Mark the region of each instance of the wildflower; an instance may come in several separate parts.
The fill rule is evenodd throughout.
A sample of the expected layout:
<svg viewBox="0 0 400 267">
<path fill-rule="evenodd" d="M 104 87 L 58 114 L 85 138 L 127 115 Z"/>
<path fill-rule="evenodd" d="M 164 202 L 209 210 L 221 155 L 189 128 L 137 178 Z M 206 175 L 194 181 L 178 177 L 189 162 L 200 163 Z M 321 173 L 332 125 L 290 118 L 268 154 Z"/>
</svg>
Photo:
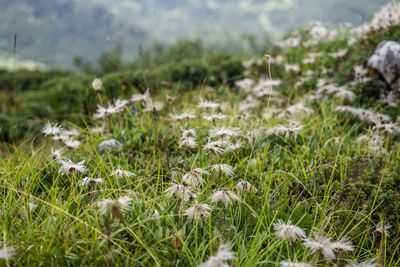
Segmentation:
<svg viewBox="0 0 400 267">
<path fill-rule="evenodd" d="M 300 38 L 296 37 L 291 37 L 287 39 L 276 44 L 279 46 L 285 48 L 289 47 L 290 48 L 295 48 L 299 46 L 301 42 Z"/>
<path fill-rule="evenodd" d="M 81 161 L 77 163 L 73 163 L 71 160 L 67 159 L 64 160 L 60 160 L 58 161 L 61 165 L 59 169 L 60 174 L 62 175 L 76 171 L 82 173 L 86 173 L 88 169 L 83 165 L 85 161 Z"/>
<path fill-rule="evenodd" d="M 331 245 L 335 248 L 334 249 L 344 252 L 351 251 L 355 250 L 351 242 L 348 238 L 344 237 L 343 238 L 338 241 L 339 242 L 335 242 Z"/>
<path fill-rule="evenodd" d="M 178 143 L 180 147 L 185 146 L 183 147 L 194 148 L 197 146 L 196 141 L 193 137 L 182 137 L 179 141 L 179 143 Z"/>
<path fill-rule="evenodd" d="M 203 114 L 203 116 L 206 120 L 214 122 L 217 120 L 225 119 L 226 117 L 226 115 L 219 113 L 217 114 L 211 114 L 209 115 Z"/>
<path fill-rule="evenodd" d="M 182 134 L 182 137 L 196 137 L 196 129 L 194 128 L 195 129 L 184 130 Z"/>
<path fill-rule="evenodd" d="M 280 263 L 281 267 L 312 267 L 312 265 L 307 263 L 296 262 L 288 261 L 281 261 Z"/>
<path fill-rule="evenodd" d="M 208 143 L 204 145 L 203 149 L 209 152 L 211 152 L 215 154 L 223 154 L 224 149 L 222 148 L 221 147 L 221 142 L 213 141 L 215 142 L 208 142 Z"/>
<path fill-rule="evenodd" d="M 299 65 L 295 64 L 286 64 L 285 67 L 286 72 L 300 72 L 300 70 L 301 70 Z"/>
<path fill-rule="evenodd" d="M 246 141 L 249 145 L 254 145 L 257 140 L 261 137 L 262 137 L 264 133 L 263 134 L 264 129 L 262 128 L 257 128 L 259 129 L 252 130 L 245 135 L 244 137 Z"/>
<path fill-rule="evenodd" d="M 197 195 L 196 193 L 193 189 L 182 184 L 173 183 L 172 186 L 165 190 L 166 195 L 170 198 L 174 196 L 179 197 L 183 200 L 186 201 L 190 200 L 195 199 Z"/>
<path fill-rule="evenodd" d="M 375 130 L 382 132 L 387 132 L 391 134 L 399 134 L 400 132 L 400 127 L 397 125 L 393 123 L 382 123 L 378 122 L 373 128 Z"/>
<path fill-rule="evenodd" d="M 229 176 L 233 176 L 234 174 L 233 170 L 231 166 L 227 164 L 215 164 L 210 166 L 213 171 L 216 172 L 220 172 L 224 173 Z"/>
<path fill-rule="evenodd" d="M 301 114 L 303 116 L 312 113 L 312 110 L 306 107 L 305 106 L 303 102 L 300 102 L 298 103 L 288 107 L 287 109 L 278 116 L 278 118 L 282 118 L 285 115 L 289 115 L 289 116 L 297 114 Z"/>
<path fill-rule="evenodd" d="M 220 104 L 219 104 L 215 102 L 205 100 L 201 99 L 198 105 L 199 108 L 206 109 L 210 109 L 214 110 L 220 107 Z"/>
<path fill-rule="evenodd" d="M 275 231 L 277 232 L 274 234 L 281 238 L 286 240 L 290 243 L 294 242 L 299 238 L 303 238 L 307 237 L 303 229 L 297 226 L 292 224 L 290 220 L 286 223 L 283 221 L 279 219 L 277 223 L 273 224 Z"/>
<path fill-rule="evenodd" d="M 74 149 L 79 147 L 81 143 L 82 142 L 74 140 L 68 139 L 66 140 L 64 140 L 64 142 L 68 149 Z"/>
<path fill-rule="evenodd" d="M 153 211 L 151 217 L 153 219 L 159 219 L 160 218 L 160 214 L 156 209 L 154 210 Z"/>
<path fill-rule="evenodd" d="M 61 152 L 62 154 L 63 149 L 58 149 L 54 150 L 52 147 L 51 151 L 51 155 L 52 159 L 61 159 L 62 157 Z"/>
<path fill-rule="evenodd" d="M 227 128 L 223 126 L 224 127 L 219 128 L 215 128 L 210 130 L 210 137 L 215 137 L 217 136 L 221 138 L 230 137 L 235 137 L 240 135 L 240 129 L 238 128 Z"/>
<path fill-rule="evenodd" d="M 166 97 L 166 101 L 169 103 L 174 102 L 176 99 L 176 97 L 171 96 L 167 94 Z"/>
<path fill-rule="evenodd" d="M 199 267 L 228 267 L 227 261 L 236 259 L 235 258 L 235 253 L 230 251 L 229 250 L 228 246 L 224 245 L 222 245 L 215 256 L 211 256 L 207 261 L 199 265 Z"/>
<path fill-rule="evenodd" d="M 94 179 L 89 177 L 85 177 L 80 184 L 81 186 L 85 186 L 89 184 L 93 185 L 98 184 L 102 184 L 103 182 L 101 178 L 96 178 Z"/>
<path fill-rule="evenodd" d="M 249 192 L 256 192 L 257 190 L 252 184 L 246 181 L 242 180 L 239 182 L 238 183 L 235 188 L 239 191 L 242 192 L 246 191 Z"/>
<path fill-rule="evenodd" d="M 92 84 L 92 88 L 98 93 L 101 91 L 102 87 L 102 83 L 101 79 L 97 78 L 93 80 Z"/>
<path fill-rule="evenodd" d="M 136 102 L 145 101 L 149 99 L 150 97 L 150 92 L 148 87 L 144 94 L 136 94 L 131 96 L 130 101 L 132 102 Z"/>
<path fill-rule="evenodd" d="M 60 134 L 63 130 L 64 129 L 56 124 L 54 124 L 54 125 L 48 122 L 49 123 L 46 123 L 42 129 L 42 132 L 47 136 L 54 136 Z"/>
<path fill-rule="evenodd" d="M 71 127 L 73 128 L 71 128 L 68 130 L 64 130 L 63 129 L 62 134 L 71 138 L 76 136 L 79 135 L 80 131 L 78 129 Z"/>
<path fill-rule="evenodd" d="M 135 176 L 132 172 L 124 170 L 121 170 L 120 167 L 119 168 L 111 173 L 111 176 L 118 176 L 116 177 L 121 178 L 125 177 L 129 178 L 133 176 Z"/>
<path fill-rule="evenodd" d="M 2 247 L 4 248 L 0 249 L 0 259 L 3 259 L 8 260 L 12 258 L 15 254 L 15 249 L 12 247 Z"/>
<path fill-rule="evenodd" d="M 233 144 L 229 144 L 226 148 L 225 151 L 227 152 L 236 151 L 242 147 L 242 143 L 241 142 L 237 142 Z"/>
<path fill-rule="evenodd" d="M 118 148 L 122 147 L 122 143 L 114 139 L 110 139 L 102 142 L 98 145 L 98 150 L 101 151 L 110 149 L 114 148 Z"/>
<path fill-rule="evenodd" d="M 214 202 L 222 202 L 225 206 L 226 208 L 232 202 L 239 201 L 240 199 L 236 194 L 230 191 L 222 190 L 218 191 L 216 191 L 211 197 L 211 201 Z"/>
<path fill-rule="evenodd" d="M 375 267 L 379 266 L 375 263 L 375 259 L 369 259 L 371 260 L 367 260 L 363 262 L 356 264 L 358 263 L 354 263 L 352 264 L 346 265 L 346 267 Z"/>
<path fill-rule="evenodd" d="M 124 111 L 125 110 L 125 106 L 130 102 L 127 100 L 117 99 L 114 101 L 113 108 L 113 113 L 120 113 Z"/>
<path fill-rule="evenodd" d="M 245 112 L 256 108 L 260 105 L 259 104 L 258 99 L 251 95 L 248 95 L 244 101 L 241 101 L 238 105 L 239 111 Z"/>
<path fill-rule="evenodd" d="M 337 59 L 342 57 L 346 55 L 348 52 L 348 50 L 347 49 L 343 49 L 336 52 L 330 53 L 329 52 L 329 56 L 330 56 Z"/>
<path fill-rule="evenodd" d="M 196 169 L 186 174 L 182 177 L 182 181 L 184 184 L 188 184 L 194 186 L 202 185 L 203 183 L 203 179 L 202 174 L 209 174 L 206 170 L 199 168 Z"/>
<path fill-rule="evenodd" d="M 94 114 L 94 118 L 98 119 L 108 117 L 117 112 L 117 110 L 113 104 L 111 104 L 106 107 L 105 107 L 98 105 L 96 106 L 98 107 L 96 113 Z"/>
<path fill-rule="evenodd" d="M 197 220 L 201 218 L 206 218 L 210 216 L 209 210 L 210 212 L 211 208 L 208 204 L 201 204 L 197 203 L 190 207 L 189 209 L 185 210 L 184 215 L 191 219 Z"/>
<path fill-rule="evenodd" d="M 383 224 L 380 222 L 376 227 L 374 233 L 377 233 L 381 235 L 383 234 Z M 385 225 L 385 229 L 384 231 L 385 235 L 389 236 L 388 229 L 392 228 L 391 227 L 391 225 Z"/>
<path fill-rule="evenodd" d="M 254 83 L 254 80 L 247 78 L 240 80 L 235 82 L 235 86 L 240 87 L 238 88 L 245 92 L 249 92 Z"/>
<path fill-rule="evenodd" d="M 196 118 L 195 114 L 192 112 L 185 112 L 181 114 L 170 114 L 170 118 L 174 121 L 181 121 L 189 119 L 193 119 Z"/>
<path fill-rule="evenodd" d="M 288 127 L 280 125 L 271 129 L 269 132 L 271 133 L 275 133 L 276 135 L 283 134 L 285 135 L 285 139 L 287 139 L 290 137 L 294 137 L 295 140 L 296 138 L 298 133 L 303 127 L 298 124 L 298 122 L 294 121 L 289 121 L 289 125 Z"/>
<path fill-rule="evenodd" d="M 31 212 L 38 207 L 37 206 L 37 205 L 33 203 L 29 202 L 31 203 L 28 203 L 29 208 L 30 212 Z"/>
<path fill-rule="evenodd" d="M 361 120 L 372 123 L 377 124 L 382 122 L 383 121 L 387 122 L 391 120 L 391 118 L 389 115 L 378 113 L 373 112 L 373 111 L 360 108 L 356 108 L 349 106 L 339 106 L 335 108 L 335 111 L 343 112 L 347 112 L 357 117 Z"/>
<path fill-rule="evenodd" d="M 149 99 L 145 101 L 145 108 L 142 110 L 145 112 L 154 112 L 159 111 L 163 108 L 164 104 L 162 102 L 158 101 L 154 102 L 150 99 Z"/>
<path fill-rule="evenodd" d="M 317 237 L 314 241 L 314 239 L 305 238 L 304 241 L 303 246 L 311 248 L 311 252 L 314 253 L 320 252 L 328 259 L 334 259 L 335 257 L 334 251 L 335 247 L 335 244 L 331 242 L 330 238 L 321 237 Z"/>
<path fill-rule="evenodd" d="M 107 214 L 111 213 L 115 216 L 121 219 L 122 217 L 121 211 L 126 210 L 130 207 L 129 206 L 132 202 L 132 198 L 128 196 L 124 196 L 117 199 L 118 200 L 109 199 L 105 199 L 102 201 L 98 202 L 98 205 L 100 209 L 103 214 Z"/>
</svg>

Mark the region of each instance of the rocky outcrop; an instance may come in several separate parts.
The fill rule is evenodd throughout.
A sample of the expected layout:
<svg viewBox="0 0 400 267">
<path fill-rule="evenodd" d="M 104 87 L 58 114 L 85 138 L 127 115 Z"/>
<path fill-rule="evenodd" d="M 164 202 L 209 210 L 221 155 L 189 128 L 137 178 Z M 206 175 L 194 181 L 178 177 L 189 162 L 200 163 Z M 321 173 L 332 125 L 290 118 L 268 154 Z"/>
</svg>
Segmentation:
<svg viewBox="0 0 400 267">
<path fill-rule="evenodd" d="M 390 96 L 396 99 L 400 99 L 400 43 L 393 41 L 384 41 L 379 44 L 374 53 L 370 58 L 368 62 L 368 66 L 374 69 L 380 75 L 380 79 L 378 82 L 378 87 L 379 93 L 381 98 L 386 98 Z"/>
</svg>

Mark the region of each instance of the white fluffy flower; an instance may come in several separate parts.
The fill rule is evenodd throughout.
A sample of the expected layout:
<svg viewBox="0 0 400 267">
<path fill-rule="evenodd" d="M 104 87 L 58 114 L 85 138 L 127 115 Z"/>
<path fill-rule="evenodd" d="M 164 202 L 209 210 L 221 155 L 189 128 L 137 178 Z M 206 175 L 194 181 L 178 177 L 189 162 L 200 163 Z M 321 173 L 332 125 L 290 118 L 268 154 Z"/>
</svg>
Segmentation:
<svg viewBox="0 0 400 267">
<path fill-rule="evenodd" d="M 205 151 L 210 152 L 216 154 L 223 154 L 224 150 L 225 149 L 221 147 L 221 143 L 217 141 L 211 141 L 213 142 L 208 142 L 208 143 L 204 145 L 203 150 L 207 150 Z"/>
<path fill-rule="evenodd" d="M 57 125 L 56 123 L 54 124 L 52 124 L 48 122 L 49 123 L 46 123 L 42 129 L 42 132 L 47 136 L 53 136 L 58 135 L 62 133 L 63 129 L 62 127 Z"/>
<path fill-rule="evenodd" d="M 147 99 L 145 102 L 145 106 L 143 110 L 145 112 L 155 112 L 159 111 L 163 108 L 164 104 L 164 103 L 160 101 L 155 101 L 154 103 L 151 99 Z"/>
<path fill-rule="evenodd" d="M 211 256 L 207 261 L 199 265 L 199 267 L 228 267 L 231 265 L 228 265 L 227 261 L 236 259 L 235 258 L 235 253 L 230 251 L 227 245 L 222 245 L 215 256 Z"/>
<path fill-rule="evenodd" d="M 375 263 L 375 259 L 371 259 L 360 263 L 355 263 L 347 265 L 345 266 L 348 267 L 375 267 L 379 266 Z"/>
<path fill-rule="evenodd" d="M 306 234 L 303 229 L 297 226 L 292 224 L 290 220 L 286 223 L 282 220 L 279 219 L 277 223 L 273 224 L 275 231 L 275 235 L 276 235 L 281 238 L 286 240 L 290 243 L 294 242 L 299 238 L 305 238 Z"/>
<path fill-rule="evenodd" d="M 178 197 L 185 201 L 188 201 L 196 198 L 197 195 L 195 191 L 191 188 L 182 184 L 172 183 L 172 184 L 169 188 L 164 191 L 167 197 L 171 198 L 172 196 Z"/>
<path fill-rule="evenodd" d="M 216 191 L 211 197 L 211 201 L 214 202 L 221 202 L 227 207 L 233 202 L 240 201 L 240 198 L 234 193 L 230 191 L 222 190 L 218 190 L 220 191 Z"/>
<path fill-rule="evenodd" d="M 215 114 L 213 114 L 207 115 L 208 114 L 203 114 L 203 116 L 206 120 L 214 122 L 217 120 L 221 120 L 226 118 L 227 116 L 223 114 L 219 113 Z"/>
<path fill-rule="evenodd" d="M 97 78 L 95 78 L 92 83 L 92 87 L 96 92 L 100 92 L 102 88 L 102 83 L 101 79 Z"/>
<path fill-rule="evenodd" d="M 59 173 L 63 175 L 66 174 L 71 173 L 75 171 L 83 173 L 86 173 L 88 169 L 84 165 L 84 161 L 81 161 L 77 163 L 73 163 L 72 161 L 68 159 L 63 159 L 65 160 L 61 160 L 57 161 L 62 165 L 59 167 Z"/>
<path fill-rule="evenodd" d="M 351 242 L 348 238 L 344 237 L 337 242 L 334 242 L 333 245 L 334 249 L 341 251 L 347 252 L 348 251 L 353 251 L 354 249 L 354 248 Z"/>
<path fill-rule="evenodd" d="M 84 177 L 80 184 L 81 186 L 85 186 L 89 184 L 93 184 L 91 185 L 98 184 L 102 184 L 103 182 L 101 178 L 94 178 L 94 179 L 89 177 L 85 177 L 85 179 Z"/>
<path fill-rule="evenodd" d="M 114 148 L 118 148 L 122 147 L 122 143 L 117 140 L 113 139 L 109 139 L 102 142 L 98 145 L 98 150 L 101 151 L 110 149 Z"/>
<path fill-rule="evenodd" d="M 179 143 L 178 143 L 180 147 L 196 148 L 197 145 L 196 142 L 195 138 L 191 137 L 182 137 L 179 141 Z"/>
<path fill-rule="evenodd" d="M 239 191 L 242 192 L 246 191 L 247 192 L 256 192 L 257 190 L 252 184 L 247 181 L 242 180 L 239 182 L 238 183 L 235 188 Z"/>
<path fill-rule="evenodd" d="M 111 176 L 117 176 L 119 178 L 127 177 L 128 178 L 134 176 L 134 174 L 132 172 L 124 170 L 121 170 L 120 167 L 119 168 L 111 173 Z"/>
<path fill-rule="evenodd" d="M 226 164 L 215 164 L 210 166 L 212 170 L 212 171 L 220 173 L 220 172 L 224 173 L 229 176 L 233 176 L 234 174 L 233 169 L 230 165 Z"/>
<path fill-rule="evenodd" d="M 147 89 L 144 94 L 136 94 L 131 96 L 130 101 L 132 102 L 136 102 L 145 101 L 149 99 L 150 97 L 150 92 L 148 88 Z"/>
<path fill-rule="evenodd" d="M 312 265 L 308 263 L 297 262 L 289 261 L 281 261 L 280 264 L 281 267 L 312 267 Z"/>
<path fill-rule="evenodd" d="M 314 253 L 320 252 L 328 259 L 334 259 L 335 257 L 334 251 L 335 247 L 335 243 L 331 242 L 330 238 L 321 237 L 317 237 L 315 240 L 313 239 L 308 238 L 304 239 L 304 241 L 303 246 L 311 248 L 311 252 Z"/>
<path fill-rule="evenodd" d="M 62 153 L 63 149 L 51 149 L 51 157 L 54 159 L 61 159 L 62 157 Z"/>
<path fill-rule="evenodd" d="M 195 116 L 194 112 L 188 111 L 185 112 L 180 114 L 171 114 L 169 115 L 172 120 L 175 121 L 181 121 L 189 119 L 193 119 L 196 118 L 196 114 Z"/>
<path fill-rule="evenodd" d="M 185 210 L 184 215 L 191 219 L 193 219 L 197 220 L 197 219 L 209 217 L 210 213 L 208 212 L 212 209 L 211 208 L 208 204 L 200 204 L 196 203 L 191 207 Z"/>
<path fill-rule="evenodd" d="M 191 185 L 197 187 L 195 186 L 200 186 L 202 185 L 204 180 L 202 176 L 204 174 L 209 174 L 208 172 L 200 168 L 198 168 L 186 174 L 182 177 L 182 182 L 185 184 Z"/>
<path fill-rule="evenodd" d="M 15 249 L 12 247 L 2 247 L 4 248 L 0 249 L 0 259 L 10 260 L 15 254 Z"/>
<path fill-rule="evenodd" d="M 81 143 L 80 141 L 68 139 L 63 141 L 65 142 L 64 143 L 68 149 L 74 149 L 79 147 Z"/>
<path fill-rule="evenodd" d="M 219 104 L 215 102 L 205 100 L 201 99 L 198 105 L 198 108 L 205 109 L 212 109 L 212 110 L 216 109 L 220 107 L 220 104 Z"/>
<path fill-rule="evenodd" d="M 182 137 L 196 137 L 196 130 L 195 128 L 193 129 L 183 130 Z"/>
<path fill-rule="evenodd" d="M 118 200 L 109 199 L 105 199 L 102 201 L 98 202 L 98 206 L 99 206 L 102 213 L 106 213 L 113 212 L 114 208 L 115 209 L 127 210 L 132 202 L 132 198 L 129 196 L 124 196 L 117 199 Z"/>
</svg>

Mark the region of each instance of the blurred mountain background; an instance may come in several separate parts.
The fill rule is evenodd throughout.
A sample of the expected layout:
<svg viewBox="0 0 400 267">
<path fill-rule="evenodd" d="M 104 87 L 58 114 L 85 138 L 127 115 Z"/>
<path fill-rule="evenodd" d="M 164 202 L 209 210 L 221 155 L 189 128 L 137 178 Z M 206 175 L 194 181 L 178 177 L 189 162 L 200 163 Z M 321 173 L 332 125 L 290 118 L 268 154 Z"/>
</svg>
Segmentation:
<svg viewBox="0 0 400 267">
<path fill-rule="evenodd" d="M 244 48 L 244 39 L 262 42 L 267 39 L 276 40 L 289 30 L 295 29 L 311 21 L 316 20 L 332 23 L 348 22 L 357 25 L 367 21 L 372 13 L 391 0 L 237 0 L 87 0 L 83 1 L 73 0 L 0 0 L 0 62 L 8 64 L 13 53 L 13 42 L 14 34 L 18 34 L 17 43 L 17 60 L 31 60 L 52 67 L 69 68 L 73 66 L 73 57 L 78 56 L 85 61 L 93 62 L 105 51 L 112 49 L 119 43 L 126 57 L 136 56 L 141 48 L 149 48 L 155 44 L 170 45 L 178 39 L 200 39 L 207 45 L 232 51 L 239 51 Z"/>
</svg>

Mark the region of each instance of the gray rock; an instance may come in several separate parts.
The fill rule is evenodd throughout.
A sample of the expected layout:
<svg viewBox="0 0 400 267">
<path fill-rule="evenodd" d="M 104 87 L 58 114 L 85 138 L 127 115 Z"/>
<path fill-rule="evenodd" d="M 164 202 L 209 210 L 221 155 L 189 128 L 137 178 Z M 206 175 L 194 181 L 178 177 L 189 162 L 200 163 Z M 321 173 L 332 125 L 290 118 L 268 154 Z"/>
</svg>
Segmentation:
<svg viewBox="0 0 400 267">
<path fill-rule="evenodd" d="M 400 43 L 393 41 L 384 41 L 379 44 L 374 53 L 370 58 L 368 62 L 368 66 L 372 68 L 376 71 L 381 75 L 381 80 L 377 82 L 378 86 L 379 92 L 381 98 L 386 98 L 389 94 L 396 99 L 400 99 Z"/>
</svg>

